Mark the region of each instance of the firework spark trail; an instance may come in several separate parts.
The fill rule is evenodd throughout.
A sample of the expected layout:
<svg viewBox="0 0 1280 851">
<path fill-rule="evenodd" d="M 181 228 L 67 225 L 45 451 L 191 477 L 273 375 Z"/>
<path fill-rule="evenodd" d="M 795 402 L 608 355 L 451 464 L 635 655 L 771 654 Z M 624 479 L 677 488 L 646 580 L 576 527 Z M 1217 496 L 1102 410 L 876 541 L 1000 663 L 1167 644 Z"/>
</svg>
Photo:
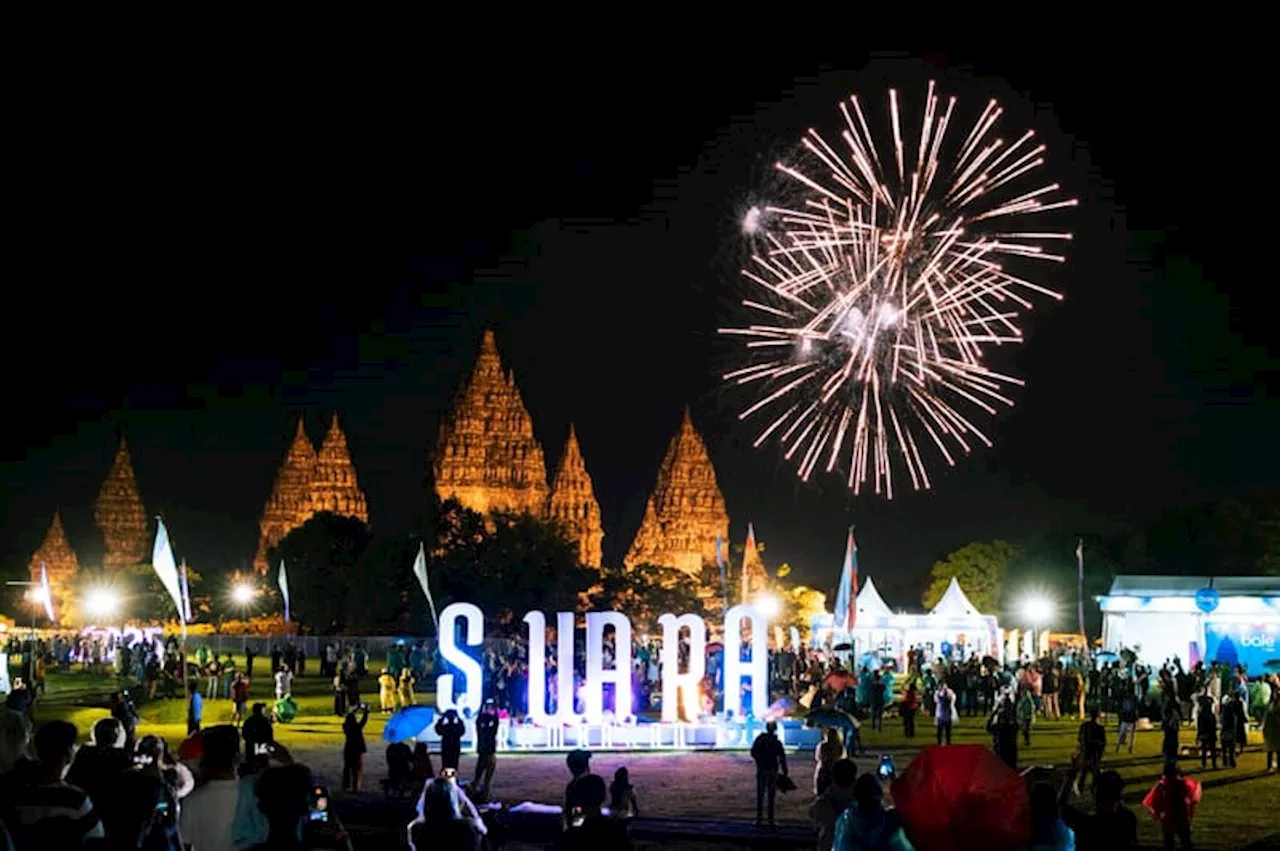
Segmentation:
<svg viewBox="0 0 1280 851">
<path fill-rule="evenodd" d="M 719 332 L 741 338 L 750 363 L 723 375 L 725 382 L 758 387 L 758 398 L 738 415 L 762 422 L 755 446 L 775 438 L 802 478 L 847 466 L 848 486 L 857 494 L 866 485 L 892 499 L 896 468 L 904 468 L 914 490 L 932 487 L 926 461 L 933 449 L 949 466 L 975 445 L 992 443 L 974 420 L 1014 403 L 1005 390 L 1023 382 L 983 365 L 988 347 L 1022 342 L 1019 319 L 1039 295 L 1061 300 L 1062 295 L 1023 276 L 1025 264 L 1066 261 L 1043 244 L 1072 239 L 1070 234 L 1026 227 L 1020 218 L 1076 205 L 1076 200 L 1058 200 L 1059 185 L 1022 186 L 1044 163 L 1045 148 L 1029 130 L 1008 144 L 995 133 L 1004 111 L 992 99 L 966 134 L 950 133 L 958 102 L 951 96 L 944 107 L 930 82 L 917 136 L 909 129 L 897 90 L 889 91 L 888 119 L 892 151 L 884 158 L 857 96 L 839 104 L 841 150 L 811 127 L 800 140 L 800 161 L 775 166 L 795 192 L 794 204 L 750 208 L 742 223 L 753 252 L 742 274 L 753 294 L 741 302 L 757 319 Z"/>
</svg>

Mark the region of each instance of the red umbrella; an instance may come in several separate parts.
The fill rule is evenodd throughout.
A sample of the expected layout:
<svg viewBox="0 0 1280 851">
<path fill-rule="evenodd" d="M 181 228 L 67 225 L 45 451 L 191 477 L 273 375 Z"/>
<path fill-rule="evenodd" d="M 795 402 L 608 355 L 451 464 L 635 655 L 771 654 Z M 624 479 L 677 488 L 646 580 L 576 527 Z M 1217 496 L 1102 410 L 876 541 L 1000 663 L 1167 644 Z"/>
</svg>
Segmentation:
<svg viewBox="0 0 1280 851">
<path fill-rule="evenodd" d="M 1024 780 L 983 745 L 926 746 L 891 785 L 891 793 L 908 835 L 916 847 L 940 851 L 971 851 L 977 847 L 985 851 L 1011 851 L 1022 848 L 1031 835 L 1029 796 Z"/>
<path fill-rule="evenodd" d="M 197 762 L 203 757 L 203 731 L 201 730 L 192 734 L 179 745 L 177 757 L 179 761 L 186 762 Z"/>
</svg>

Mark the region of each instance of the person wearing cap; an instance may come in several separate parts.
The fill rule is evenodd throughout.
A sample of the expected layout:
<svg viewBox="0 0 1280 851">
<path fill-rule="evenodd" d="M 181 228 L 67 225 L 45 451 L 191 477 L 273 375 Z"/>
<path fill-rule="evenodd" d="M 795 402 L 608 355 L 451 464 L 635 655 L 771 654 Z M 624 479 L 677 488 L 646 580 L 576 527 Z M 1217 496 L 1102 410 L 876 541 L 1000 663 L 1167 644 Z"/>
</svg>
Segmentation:
<svg viewBox="0 0 1280 851">
<path fill-rule="evenodd" d="M 571 826 L 574 811 L 582 809 L 582 803 L 578 788 L 583 778 L 589 775 L 591 752 L 577 748 L 566 756 L 566 763 L 572 778 L 566 786 L 562 811 L 563 825 L 566 830 Z"/>
</svg>

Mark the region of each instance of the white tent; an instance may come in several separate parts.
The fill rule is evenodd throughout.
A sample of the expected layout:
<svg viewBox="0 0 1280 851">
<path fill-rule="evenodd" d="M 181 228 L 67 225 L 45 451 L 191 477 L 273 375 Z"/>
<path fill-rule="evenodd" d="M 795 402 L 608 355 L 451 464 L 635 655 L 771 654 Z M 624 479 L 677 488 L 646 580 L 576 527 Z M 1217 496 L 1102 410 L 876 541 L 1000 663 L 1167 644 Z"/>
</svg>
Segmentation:
<svg viewBox="0 0 1280 851">
<path fill-rule="evenodd" d="M 966 619 L 982 615 L 964 593 L 955 577 L 952 577 L 949 586 L 942 597 L 930 612 L 930 616 L 945 619 Z"/>
<path fill-rule="evenodd" d="M 858 594 L 856 600 L 856 619 L 859 623 L 866 619 L 877 621 L 890 618 L 893 614 L 892 610 L 886 604 L 876 588 L 872 579 L 869 576 Z"/>
</svg>

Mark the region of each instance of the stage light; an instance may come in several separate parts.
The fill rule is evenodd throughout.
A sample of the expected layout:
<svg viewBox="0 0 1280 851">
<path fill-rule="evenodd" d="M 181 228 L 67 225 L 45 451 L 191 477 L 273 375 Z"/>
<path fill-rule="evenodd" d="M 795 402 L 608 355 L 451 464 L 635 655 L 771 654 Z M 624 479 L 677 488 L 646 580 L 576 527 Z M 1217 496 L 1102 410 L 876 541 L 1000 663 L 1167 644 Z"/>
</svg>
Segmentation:
<svg viewBox="0 0 1280 851">
<path fill-rule="evenodd" d="M 780 612 L 781 608 L 780 602 L 776 596 L 769 594 L 762 594 L 755 599 L 755 607 L 759 613 L 767 619 L 771 620 L 777 617 Z"/>
<path fill-rule="evenodd" d="M 251 585 L 247 583 L 238 583 L 232 587 L 232 598 L 234 602 L 242 606 L 250 604 L 253 600 L 256 594 L 256 589 Z"/>
<path fill-rule="evenodd" d="M 1025 599 L 1022 603 L 1022 613 L 1030 624 L 1034 626 L 1043 626 L 1051 620 L 1055 606 L 1048 598 L 1040 596 L 1033 596 Z"/>
<path fill-rule="evenodd" d="M 118 612 L 120 604 L 120 597 L 117 592 L 109 588 L 95 588 L 87 591 L 83 602 L 85 613 L 91 617 L 104 619 L 112 617 Z"/>
</svg>

